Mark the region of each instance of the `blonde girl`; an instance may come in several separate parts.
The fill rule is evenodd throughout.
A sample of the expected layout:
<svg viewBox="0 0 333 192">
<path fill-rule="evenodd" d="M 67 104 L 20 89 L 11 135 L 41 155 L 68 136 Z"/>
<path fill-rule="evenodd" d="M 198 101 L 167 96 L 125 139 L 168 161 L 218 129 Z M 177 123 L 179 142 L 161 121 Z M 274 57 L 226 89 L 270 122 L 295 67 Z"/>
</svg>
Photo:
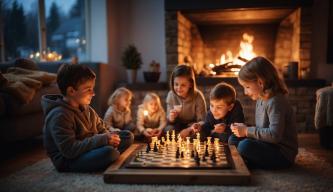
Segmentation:
<svg viewBox="0 0 333 192">
<path fill-rule="evenodd" d="M 109 97 L 108 102 L 109 107 L 106 112 L 104 116 L 104 120 L 110 127 L 110 131 L 128 130 L 134 133 L 135 129 L 136 129 L 135 126 L 132 121 L 131 112 L 130 105 L 131 107 L 131 102 L 133 95 L 131 91 L 126 88 L 122 87 L 121 87 L 117 89 L 116 89 L 113 94 Z"/>
<path fill-rule="evenodd" d="M 158 95 L 154 93 L 147 93 L 143 100 L 143 103 L 138 107 L 137 118 L 137 127 L 140 133 L 144 136 L 149 140 L 151 137 L 155 136 L 160 137 L 161 134 L 166 125 L 166 115 L 164 110 L 161 104 L 160 99 Z"/>
</svg>

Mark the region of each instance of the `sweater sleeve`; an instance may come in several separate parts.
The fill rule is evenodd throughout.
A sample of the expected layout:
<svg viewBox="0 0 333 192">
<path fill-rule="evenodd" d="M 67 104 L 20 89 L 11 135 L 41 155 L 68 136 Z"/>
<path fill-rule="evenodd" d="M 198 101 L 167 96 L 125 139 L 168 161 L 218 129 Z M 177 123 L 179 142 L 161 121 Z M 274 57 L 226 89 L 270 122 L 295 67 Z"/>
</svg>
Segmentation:
<svg viewBox="0 0 333 192">
<path fill-rule="evenodd" d="M 166 126 L 167 122 L 166 117 L 166 115 L 163 108 L 161 108 L 160 111 L 160 115 L 159 120 L 160 120 L 158 129 L 161 130 L 163 130 Z"/>
<path fill-rule="evenodd" d="M 206 104 L 203 94 L 199 91 L 198 90 L 198 94 L 196 98 L 196 112 L 195 110 L 196 116 L 196 121 L 200 123 L 202 125 L 203 125 L 205 117 L 206 117 L 207 111 Z"/>
<path fill-rule="evenodd" d="M 211 132 L 214 128 L 212 124 L 213 122 L 213 117 L 211 113 L 209 112 L 208 112 L 205 119 L 204 124 L 202 126 L 202 134 L 204 134 L 204 137 L 207 137 L 211 135 Z"/>
<path fill-rule="evenodd" d="M 96 128 L 99 134 L 100 133 L 106 133 L 108 131 L 108 127 L 109 127 L 99 116 L 93 109 L 93 108 L 90 107 L 90 110 L 93 115 L 93 120 L 94 118 Z"/>
<path fill-rule="evenodd" d="M 243 110 L 243 109 L 239 101 L 236 101 L 235 104 L 234 109 L 232 111 L 230 123 L 244 123 L 245 121 Z"/>
<path fill-rule="evenodd" d="M 144 117 L 143 108 L 139 106 L 137 113 L 137 128 L 141 134 L 145 129 L 144 124 Z"/>
<path fill-rule="evenodd" d="M 90 137 L 88 137 L 82 140 L 78 140 L 75 136 L 75 124 L 73 120 L 70 116 L 59 113 L 53 118 L 52 122 L 53 126 L 51 128 L 51 134 L 60 152 L 62 153 L 64 157 L 71 159 L 75 158 L 82 154 L 91 150 L 108 144 L 108 139 L 106 133 L 100 134 L 96 134 Z"/>
<path fill-rule="evenodd" d="M 266 108 L 267 109 L 260 109 L 262 108 L 257 105 L 257 109 L 260 108 L 257 111 L 256 116 L 256 123 L 256 127 L 248 127 L 247 136 L 250 137 L 267 142 L 272 143 L 279 143 L 282 137 L 285 127 L 285 123 L 286 119 L 285 118 L 286 110 L 284 104 L 275 99 L 272 99 L 268 104 Z M 268 121 L 265 118 L 265 111 L 266 111 L 268 119 L 269 125 L 268 123 L 268 127 L 258 127 L 258 124 L 263 124 L 264 121 Z M 259 111 L 263 111 L 262 113 L 259 113 Z"/>
<path fill-rule="evenodd" d="M 172 99 L 172 93 L 170 90 L 169 92 L 166 99 L 167 111 L 167 120 L 169 120 L 169 118 L 170 110 L 173 109 L 174 103 L 174 101 Z"/>
<path fill-rule="evenodd" d="M 104 121 L 110 128 L 114 128 L 112 123 L 113 121 L 112 116 L 112 112 L 113 110 L 111 106 L 107 109 L 107 110 L 104 116 Z"/>
</svg>

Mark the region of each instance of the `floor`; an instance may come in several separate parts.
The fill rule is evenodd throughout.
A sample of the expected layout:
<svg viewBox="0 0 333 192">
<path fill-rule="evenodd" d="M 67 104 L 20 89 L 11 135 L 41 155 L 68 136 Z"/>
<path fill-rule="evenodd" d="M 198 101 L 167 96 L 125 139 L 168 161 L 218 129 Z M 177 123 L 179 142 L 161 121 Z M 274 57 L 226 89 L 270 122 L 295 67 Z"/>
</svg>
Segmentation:
<svg viewBox="0 0 333 192">
<path fill-rule="evenodd" d="M 31 165 L 40 160 L 47 157 L 46 153 L 43 147 L 42 138 L 39 137 L 34 139 L 17 143 L 13 145 L 10 148 L 6 147 L 2 147 L 5 149 L 1 149 L 3 155 L 0 159 L 0 178 L 7 176 L 27 166 Z M 302 133 L 298 135 L 299 142 L 299 146 L 304 148 L 316 155 L 324 159 L 332 165 L 333 165 L 333 150 L 323 149 L 319 144 L 319 139 L 317 134 L 313 133 Z"/>
</svg>

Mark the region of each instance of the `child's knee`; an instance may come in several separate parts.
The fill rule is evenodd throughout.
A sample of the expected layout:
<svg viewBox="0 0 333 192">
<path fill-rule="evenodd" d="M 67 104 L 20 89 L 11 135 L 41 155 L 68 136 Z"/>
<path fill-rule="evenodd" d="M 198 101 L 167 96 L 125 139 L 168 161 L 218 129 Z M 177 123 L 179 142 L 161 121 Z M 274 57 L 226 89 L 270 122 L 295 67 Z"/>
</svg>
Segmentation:
<svg viewBox="0 0 333 192">
<path fill-rule="evenodd" d="M 112 162 L 118 159 L 120 155 L 120 152 L 113 147 L 111 146 L 106 146 L 102 149 L 104 149 L 104 156 L 103 158 L 109 159 L 110 162 Z"/>
<path fill-rule="evenodd" d="M 253 145 L 253 141 L 249 139 L 245 139 L 241 141 L 240 141 L 237 148 L 239 153 L 243 156 L 244 155 L 245 155 L 250 151 L 252 151 Z"/>
<path fill-rule="evenodd" d="M 126 143 L 132 144 L 134 141 L 134 135 L 131 131 L 125 130 L 124 130 L 120 132 L 120 135 L 121 139 L 126 141 Z"/>
</svg>

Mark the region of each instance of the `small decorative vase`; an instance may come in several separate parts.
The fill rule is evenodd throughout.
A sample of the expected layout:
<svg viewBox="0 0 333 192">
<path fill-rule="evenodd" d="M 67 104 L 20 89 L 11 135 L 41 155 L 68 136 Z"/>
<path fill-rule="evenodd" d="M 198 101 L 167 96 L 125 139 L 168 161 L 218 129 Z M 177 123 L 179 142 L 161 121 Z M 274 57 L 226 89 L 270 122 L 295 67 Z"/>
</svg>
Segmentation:
<svg viewBox="0 0 333 192">
<path fill-rule="evenodd" d="M 127 73 L 128 83 L 132 84 L 135 83 L 136 83 L 137 77 L 137 70 L 131 69 L 127 69 Z"/>
</svg>

